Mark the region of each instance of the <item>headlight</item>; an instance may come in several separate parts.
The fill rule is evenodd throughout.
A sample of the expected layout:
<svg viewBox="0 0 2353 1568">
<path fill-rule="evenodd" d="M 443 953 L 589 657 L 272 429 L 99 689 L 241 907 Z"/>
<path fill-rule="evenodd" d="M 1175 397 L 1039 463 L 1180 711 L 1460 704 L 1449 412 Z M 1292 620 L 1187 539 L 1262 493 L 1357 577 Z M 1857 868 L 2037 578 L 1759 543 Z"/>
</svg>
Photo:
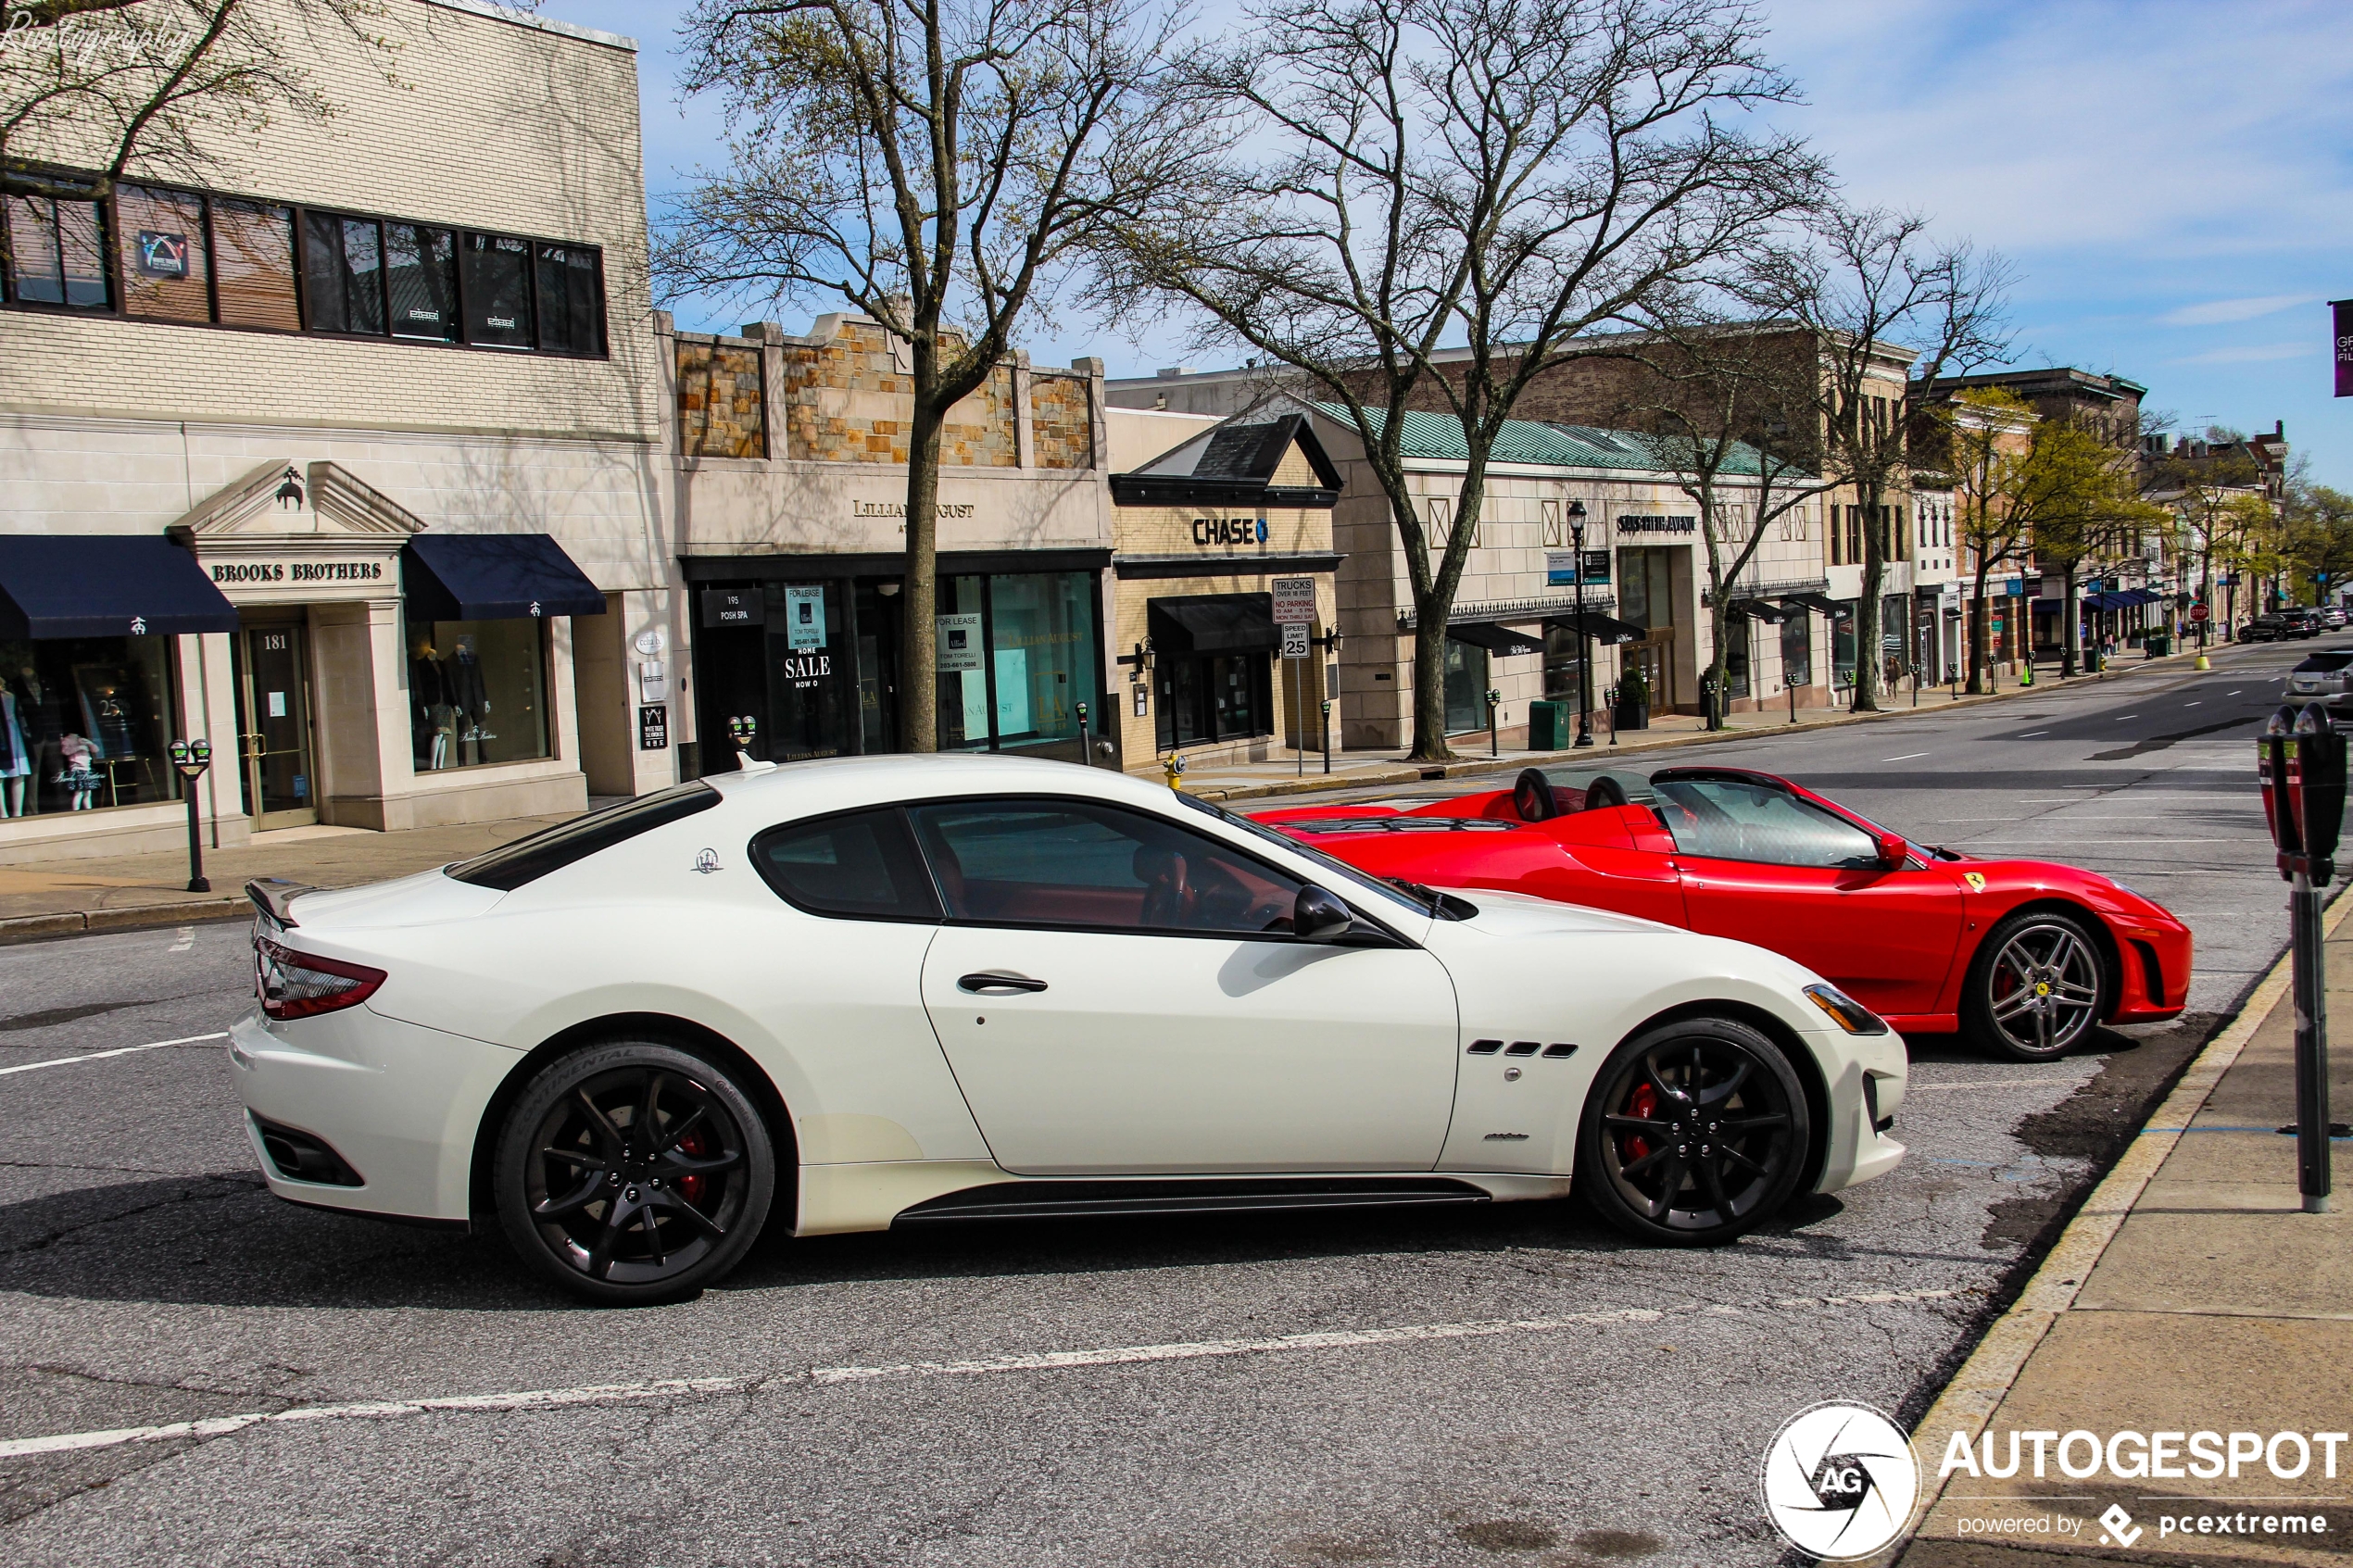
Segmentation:
<svg viewBox="0 0 2353 1568">
<path fill-rule="evenodd" d="M 1882 1035 L 1889 1032 L 1888 1025 L 1875 1013 L 1830 984 L 1816 984 L 1804 988 L 1805 995 L 1850 1035 Z"/>
</svg>

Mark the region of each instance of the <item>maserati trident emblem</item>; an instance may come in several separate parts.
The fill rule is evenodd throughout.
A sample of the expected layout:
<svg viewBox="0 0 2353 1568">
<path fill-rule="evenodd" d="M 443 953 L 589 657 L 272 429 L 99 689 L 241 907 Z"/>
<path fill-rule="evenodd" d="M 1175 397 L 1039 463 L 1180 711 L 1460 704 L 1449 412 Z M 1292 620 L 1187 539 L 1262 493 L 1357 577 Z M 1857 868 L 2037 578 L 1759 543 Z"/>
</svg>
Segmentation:
<svg viewBox="0 0 2353 1568">
<path fill-rule="evenodd" d="M 698 873 L 708 874 L 718 872 L 722 869 L 718 857 L 713 849 L 707 847 L 698 852 L 693 868 Z"/>
</svg>

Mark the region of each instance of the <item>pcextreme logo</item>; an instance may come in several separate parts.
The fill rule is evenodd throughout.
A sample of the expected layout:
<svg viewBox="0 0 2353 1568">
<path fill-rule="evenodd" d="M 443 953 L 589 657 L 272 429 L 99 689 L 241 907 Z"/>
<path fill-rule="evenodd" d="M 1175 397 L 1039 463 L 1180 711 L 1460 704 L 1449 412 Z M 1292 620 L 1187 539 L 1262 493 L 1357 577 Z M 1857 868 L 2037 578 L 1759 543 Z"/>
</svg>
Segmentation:
<svg viewBox="0 0 2353 1568">
<path fill-rule="evenodd" d="M 1766 1512 L 1781 1537 L 1797 1549 L 1827 1562 L 1845 1562 L 1868 1556 L 1893 1542 L 1908 1523 L 1920 1491 L 1920 1469 L 1907 1438 L 1885 1414 L 1869 1406 L 1828 1400 L 1800 1411 L 1779 1430 L 1766 1451 L 1760 1486 Z"/>
</svg>

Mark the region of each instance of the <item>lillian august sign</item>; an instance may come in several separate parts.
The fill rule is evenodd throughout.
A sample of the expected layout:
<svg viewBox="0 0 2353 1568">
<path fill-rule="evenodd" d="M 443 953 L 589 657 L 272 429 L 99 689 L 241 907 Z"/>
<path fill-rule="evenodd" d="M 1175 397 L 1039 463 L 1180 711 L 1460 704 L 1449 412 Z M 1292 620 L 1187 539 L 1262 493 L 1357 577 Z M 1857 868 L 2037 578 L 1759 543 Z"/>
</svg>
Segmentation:
<svg viewBox="0 0 2353 1568">
<path fill-rule="evenodd" d="M 852 516 L 858 518 L 889 518 L 904 520 L 907 514 L 906 502 L 852 500 Z M 975 513 L 975 505 L 971 503 L 939 504 L 935 507 L 935 517 L 946 520 L 970 520 Z"/>
</svg>

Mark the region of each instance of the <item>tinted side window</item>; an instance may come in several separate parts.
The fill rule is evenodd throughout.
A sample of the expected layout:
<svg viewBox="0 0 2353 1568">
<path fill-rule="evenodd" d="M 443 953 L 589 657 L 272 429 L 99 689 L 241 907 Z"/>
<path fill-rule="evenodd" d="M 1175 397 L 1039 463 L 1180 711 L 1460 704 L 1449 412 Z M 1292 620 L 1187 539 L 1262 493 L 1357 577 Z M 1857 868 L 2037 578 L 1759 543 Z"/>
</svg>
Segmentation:
<svg viewBox="0 0 2353 1568">
<path fill-rule="evenodd" d="M 1868 833 L 1807 802 L 1777 789 L 1725 781 L 1680 780 L 1654 783 L 1656 809 L 1673 836 L 1679 852 L 1703 857 L 1825 869 L 1864 868 L 1878 864 L 1876 843 Z"/>
<path fill-rule="evenodd" d="M 472 884 L 510 891 L 603 849 L 656 828 L 718 805 L 721 797 L 716 791 L 698 780 L 594 811 L 445 869 L 448 876 Z"/>
<path fill-rule="evenodd" d="M 920 806 L 909 810 L 952 919 L 1039 927 L 1233 934 L 1287 933 L 1300 883 L 1242 854 L 1159 818 L 1088 802 L 1063 800 L 1005 800 Z"/>
<path fill-rule="evenodd" d="M 779 826 L 762 834 L 752 842 L 753 864 L 769 885 L 790 903 L 815 913 L 854 918 L 934 922 L 941 914 L 931 882 L 900 811 L 893 808 Z"/>
</svg>

